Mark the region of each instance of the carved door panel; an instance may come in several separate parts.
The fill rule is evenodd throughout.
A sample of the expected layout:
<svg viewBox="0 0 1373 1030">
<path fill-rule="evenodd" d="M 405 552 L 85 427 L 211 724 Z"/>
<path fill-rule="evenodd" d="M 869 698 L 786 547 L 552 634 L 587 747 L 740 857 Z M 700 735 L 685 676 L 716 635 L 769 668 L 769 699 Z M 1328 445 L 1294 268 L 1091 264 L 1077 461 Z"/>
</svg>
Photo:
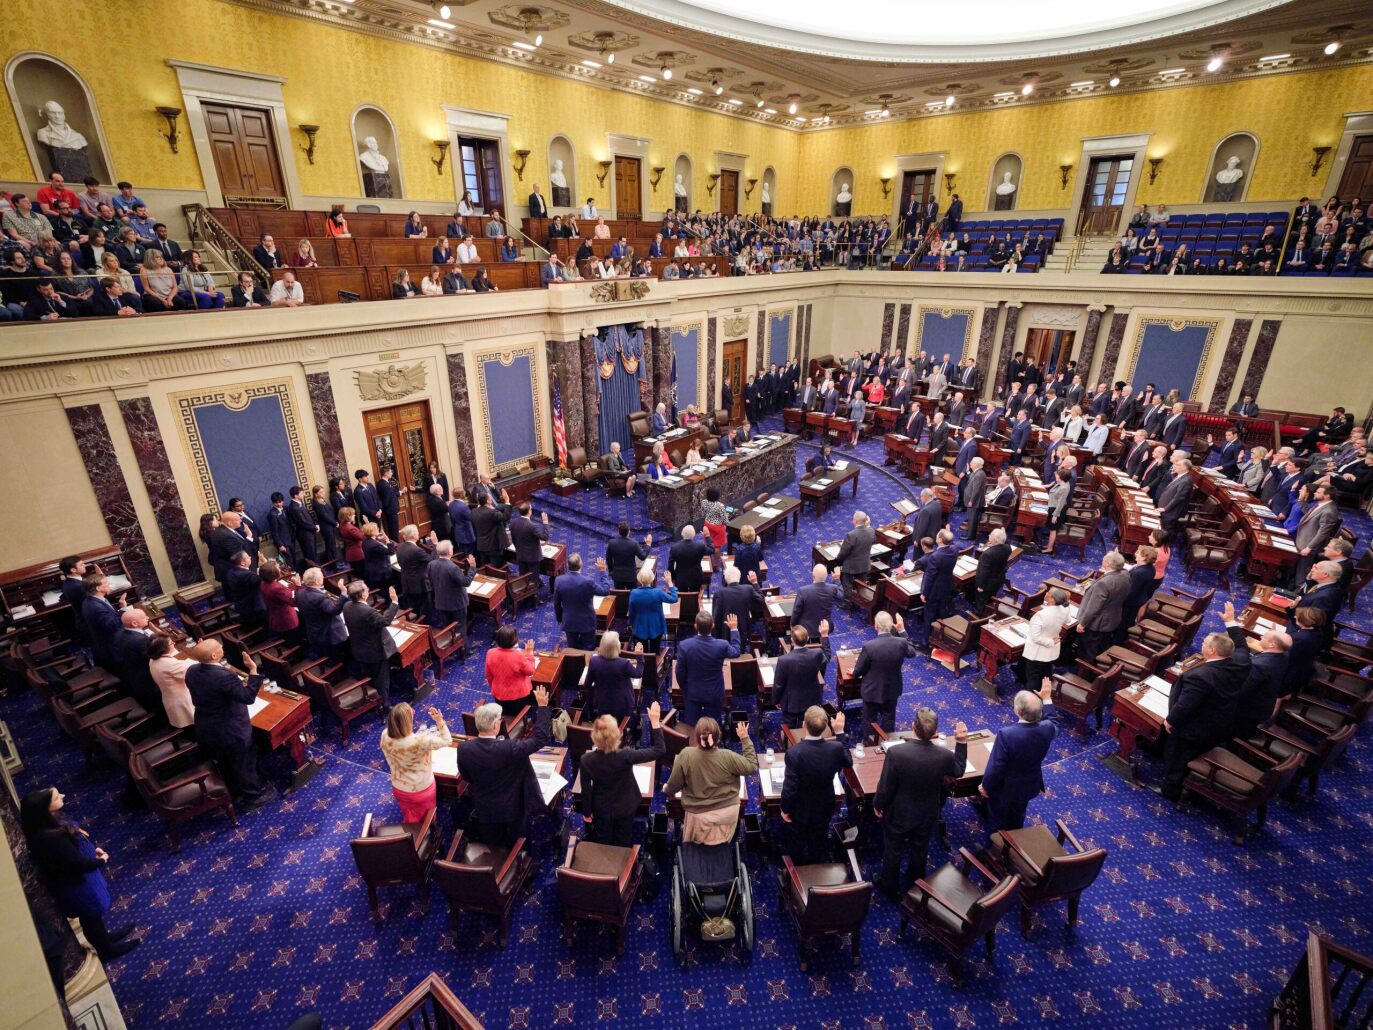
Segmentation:
<svg viewBox="0 0 1373 1030">
<path fill-rule="evenodd" d="M 415 523 L 422 537 L 428 533 L 431 525 L 422 485 L 429 461 L 435 459 L 432 424 L 428 403 L 424 400 L 366 412 L 364 416 L 374 479 L 379 481 L 382 470 L 388 467 L 394 469 L 394 480 L 402 492 L 400 506 L 400 525 Z"/>
<path fill-rule="evenodd" d="M 733 394 L 733 408 L 730 414 L 731 422 L 737 424 L 743 420 L 745 411 L 743 394 L 746 377 L 745 363 L 748 343 L 746 339 L 724 343 L 723 349 L 723 375 L 729 377 Z"/>
</svg>

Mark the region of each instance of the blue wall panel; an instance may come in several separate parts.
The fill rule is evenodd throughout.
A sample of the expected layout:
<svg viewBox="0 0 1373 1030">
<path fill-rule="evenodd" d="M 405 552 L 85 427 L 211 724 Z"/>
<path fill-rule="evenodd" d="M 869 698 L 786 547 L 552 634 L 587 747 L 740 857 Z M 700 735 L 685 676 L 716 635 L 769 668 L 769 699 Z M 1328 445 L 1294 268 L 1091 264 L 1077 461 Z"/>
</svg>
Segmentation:
<svg viewBox="0 0 1373 1030">
<path fill-rule="evenodd" d="M 299 471 L 279 394 L 254 397 L 239 411 L 219 403 L 194 406 L 192 412 L 217 501 L 226 508 L 231 497 L 242 497 L 249 514 L 262 526 L 272 492 L 278 490 L 285 494 L 295 485 L 311 486 L 299 481 Z"/>
<path fill-rule="evenodd" d="M 964 346 L 969 334 L 969 325 L 971 317 L 966 311 L 954 312 L 946 318 L 937 311 L 926 310 L 922 313 L 919 342 L 914 351 L 924 350 L 939 359 L 947 352 L 956 363 L 963 357 Z"/>
<path fill-rule="evenodd" d="M 482 378 L 485 394 L 483 399 L 489 422 L 489 430 L 494 464 L 498 466 L 526 458 L 538 452 L 538 438 L 533 391 L 534 378 L 531 355 L 523 354 L 513 357 L 508 366 L 495 356 L 482 359 Z"/>
<path fill-rule="evenodd" d="M 775 364 L 780 367 L 788 362 L 792 320 L 791 311 L 783 314 L 774 314 L 770 316 L 768 363 Z"/>
<path fill-rule="evenodd" d="M 1168 322 L 1147 322 L 1144 327 L 1142 340 L 1136 357 L 1131 385 L 1138 390 L 1151 381 L 1161 395 L 1176 387 L 1183 398 L 1191 399 L 1196 377 L 1214 329 L 1211 325 L 1184 325 L 1175 331 Z"/>
<path fill-rule="evenodd" d="M 677 387 L 677 403 L 679 410 L 693 404 L 700 407 L 704 404 L 699 396 L 699 384 L 700 332 L 698 327 L 693 326 L 682 330 L 674 329 L 671 333 L 671 341 L 676 365 Z"/>
</svg>

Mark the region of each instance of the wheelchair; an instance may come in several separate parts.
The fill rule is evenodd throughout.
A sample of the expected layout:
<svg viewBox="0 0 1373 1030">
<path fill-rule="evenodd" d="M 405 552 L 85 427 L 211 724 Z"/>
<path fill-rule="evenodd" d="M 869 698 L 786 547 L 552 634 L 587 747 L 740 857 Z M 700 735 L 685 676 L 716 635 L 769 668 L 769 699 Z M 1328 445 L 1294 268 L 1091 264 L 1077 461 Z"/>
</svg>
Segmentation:
<svg viewBox="0 0 1373 1030">
<path fill-rule="evenodd" d="M 755 935 L 752 885 L 743 855 L 743 834 L 740 830 L 731 842 L 715 845 L 680 843 L 674 863 L 670 901 L 673 952 L 681 963 L 685 961 L 685 935 L 696 932 L 704 942 L 719 943 L 736 940 L 739 962 L 746 965 L 751 961 Z"/>
</svg>

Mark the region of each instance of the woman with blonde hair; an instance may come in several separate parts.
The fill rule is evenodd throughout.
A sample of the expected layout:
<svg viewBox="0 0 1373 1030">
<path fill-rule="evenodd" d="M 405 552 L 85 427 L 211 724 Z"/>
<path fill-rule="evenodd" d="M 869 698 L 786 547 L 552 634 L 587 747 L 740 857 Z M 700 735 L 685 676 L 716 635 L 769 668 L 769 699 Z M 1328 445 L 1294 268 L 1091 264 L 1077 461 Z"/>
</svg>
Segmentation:
<svg viewBox="0 0 1373 1030">
<path fill-rule="evenodd" d="M 106 249 L 101 260 L 100 276 L 117 279 L 125 292 L 131 294 L 135 294 L 135 284 L 132 274 L 123 268 L 119 261 L 118 256 L 112 251 Z"/>
<path fill-rule="evenodd" d="M 742 756 L 720 746 L 722 734 L 720 726 L 713 718 L 703 717 L 696 722 L 692 734 L 692 745 L 678 754 L 665 790 L 668 798 L 680 792 L 685 816 L 682 831 L 682 841 L 710 845 L 727 843 L 733 838 L 739 815 L 740 777 L 755 774 L 758 769 L 757 757 L 748 733 L 748 722 L 738 722 L 734 730 L 743 750 Z"/>
<path fill-rule="evenodd" d="M 591 827 L 587 835 L 593 842 L 622 847 L 631 846 L 634 820 L 643 796 L 634 771 L 637 765 L 660 760 L 665 753 L 659 706 L 655 700 L 648 708 L 651 742 L 649 748 L 623 748 L 619 721 L 611 714 L 602 714 L 593 722 L 592 735 L 593 749 L 582 756 L 580 767 L 582 790 L 580 802 L 584 820 Z"/>
<path fill-rule="evenodd" d="M 408 703 L 400 702 L 392 707 L 381 735 L 380 746 L 389 770 L 393 791 L 401 810 L 403 823 L 421 823 L 427 814 L 436 807 L 436 787 L 433 770 L 432 752 L 452 745 L 452 737 L 439 710 L 435 707 L 428 708 L 428 714 L 434 721 L 434 727 L 415 731 L 413 709 Z"/>
<path fill-rule="evenodd" d="M 586 688 L 590 701 L 590 710 L 597 715 L 610 715 L 617 721 L 636 714 L 634 680 L 642 676 L 642 664 L 621 655 L 621 640 L 618 632 L 612 630 L 604 633 L 596 652 L 589 659 L 586 677 Z"/>
<path fill-rule="evenodd" d="M 318 267 L 318 261 L 311 242 L 308 238 L 301 238 L 298 242 L 296 252 L 292 256 L 290 263 L 292 267 L 303 268 L 311 268 Z"/>
</svg>

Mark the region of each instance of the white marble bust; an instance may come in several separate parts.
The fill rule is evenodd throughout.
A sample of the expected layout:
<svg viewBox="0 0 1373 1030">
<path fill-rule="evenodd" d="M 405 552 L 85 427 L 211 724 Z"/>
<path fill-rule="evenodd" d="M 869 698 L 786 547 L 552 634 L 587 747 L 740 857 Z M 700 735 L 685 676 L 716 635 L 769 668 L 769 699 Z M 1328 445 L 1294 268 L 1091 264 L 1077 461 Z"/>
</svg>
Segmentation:
<svg viewBox="0 0 1373 1030">
<path fill-rule="evenodd" d="M 765 181 L 762 186 L 761 200 L 763 204 L 770 204 L 771 202 L 769 184 Z"/>
<path fill-rule="evenodd" d="M 550 181 L 552 186 L 560 188 L 567 188 L 568 184 L 563 169 L 563 161 L 559 159 L 554 161 L 553 169 L 550 175 Z"/>
<path fill-rule="evenodd" d="M 45 145 L 65 149 L 81 149 L 88 146 L 86 138 L 67 123 L 64 108 L 54 100 L 49 100 L 40 107 L 40 114 L 45 120 L 46 124 L 37 130 L 36 135 L 39 142 Z"/>
<path fill-rule="evenodd" d="M 683 174 L 677 174 L 675 178 L 674 187 L 675 196 L 680 197 L 687 197 L 687 191 L 683 183 Z"/>
<path fill-rule="evenodd" d="M 852 196 L 848 183 L 842 183 L 838 194 L 836 197 L 836 201 L 841 204 L 848 203 L 852 201 Z"/>
<path fill-rule="evenodd" d="M 389 170 L 389 159 L 379 151 L 379 145 L 375 137 L 370 136 L 364 139 L 364 150 L 359 154 L 358 159 L 363 166 L 376 173 L 386 174 Z"/>
<path fill-rule="evenodd" d="M 1239 166 L 1240 160 L 1238 156 L 1232 155 L 1227 158 L 1225 167 L 1216 174 L 1215 178 L 1217 182 L 1223 185 L 1232 185 L 1238 182 L 1243 176 L 1244 172 Z"/>
<path fill-rule="evenodd" d="M 1010 195 L 1016 191 L 1017 187 L 1012 181 L 1012 173 L 1008 171 L 1004 173 L 1002 182 L 997 185 L 995 189 L 996 194 L 1000 196 Z"/>
</svg>

